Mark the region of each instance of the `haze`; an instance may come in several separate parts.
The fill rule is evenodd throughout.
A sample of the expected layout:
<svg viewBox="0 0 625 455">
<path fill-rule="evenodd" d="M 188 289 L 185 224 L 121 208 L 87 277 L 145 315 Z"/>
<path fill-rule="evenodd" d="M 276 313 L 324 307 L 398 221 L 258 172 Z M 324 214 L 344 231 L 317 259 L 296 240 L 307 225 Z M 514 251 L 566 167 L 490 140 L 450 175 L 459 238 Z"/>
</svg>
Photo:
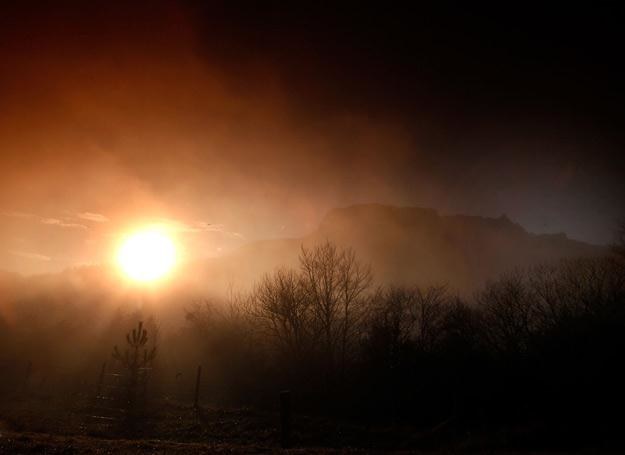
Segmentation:
<svg viewBox="0 0 625 455">
<path fill-rule="evenodd" d="M 0 454 L 71 453 L 177 454 L 238 453 L 409 453 L 623 453 L 622 417 L 625 406 L 625 173 L 624 6 L 602 2 L 578 6 L 519 3 L 443 5 L 439 2 L 211 1 L 20 0 L 0 4 Z"/>
<path fill-rule="evenodd" d="M 621 81 L 608 47 L 618 33 L 608 26 L 582 38 L 572 33 L 581 22 L 598 24 L 610 15 L 571 10 L 557 34 L 551 32 L 552 21 L 560 22 L 559 11 L 548 11 L 531 33 L 478 12 L 460 8 L 451 19 L 430 8 L 399 24 L 396 15 L 365 8 L 341 8 L 330 19 L 317 7 L 239 9 L 222 5 L 201 6 L 193 2 L 161 2 L 148 6 L 122 6 L 97 1 L 88 7 L 63 2 L 37 9 L 5 5 L 0 24 L 0 268 L 26 274 L 60 271 L 69 267 L 109 262 L 123 234 L 149 222 L 166 222 L 178 236 L 189 260 L 222 255 L 241 245 L 259 239 L 301 237 L 315 230 L 329 209 L 361 203 L 432 207 L 444 214 L 460 213 L 497 217 L 504 214 L 534 233 L 565 232 L 572 238 L 598 244 L 610 243 L 623 203 L 622 96 L 612 91 Z"/>
</svg>

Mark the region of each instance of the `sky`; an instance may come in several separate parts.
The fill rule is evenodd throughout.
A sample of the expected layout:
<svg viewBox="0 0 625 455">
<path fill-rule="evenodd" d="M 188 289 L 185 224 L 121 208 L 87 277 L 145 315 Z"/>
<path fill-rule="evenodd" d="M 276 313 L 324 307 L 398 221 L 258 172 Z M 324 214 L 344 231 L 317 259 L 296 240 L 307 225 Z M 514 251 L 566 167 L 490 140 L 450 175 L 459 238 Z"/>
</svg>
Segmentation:
<svg viewBox="0 0 625 455">
<path fill-rule="evenodd" d="M 571 238 L 604 245 L 612 240 L 617 220 L 624 216 L 625 184 L 625 109 L 619 48 L 623 38 L 623 7 L 613 5 L 558 8 L 524 2 L 515 5 L 438 7 L 428 4 L 410 9 L 387 3 L 260 2 L 57 2 L 17 2 L 0 10 L 0 269 L 24 273 L 51 272 L 78 265 L 107 261 L 125 233 L 147 223 L 164 223 L 180 238 L 190 256 L 215 256 L 255 239 L 301 236 L 313 230 L 332 207 L 371 202 L 436 208 L 440 212 L 509 217 L 533 232 L 565 232 Z"/>
</svg>

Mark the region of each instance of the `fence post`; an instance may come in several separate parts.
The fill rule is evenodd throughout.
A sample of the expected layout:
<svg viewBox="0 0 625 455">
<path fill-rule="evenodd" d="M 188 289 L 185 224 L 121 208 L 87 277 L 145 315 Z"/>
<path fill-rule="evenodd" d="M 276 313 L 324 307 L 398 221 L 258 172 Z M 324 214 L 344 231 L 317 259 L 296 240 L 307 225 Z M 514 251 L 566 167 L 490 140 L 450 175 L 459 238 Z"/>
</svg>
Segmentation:
<svg viewBox="0 0 625 455">
<path fill-rule="evenodd" d="M 29 360 L 27 366 L 24 379 L 23 381 L 22 388 L 26 392 L 29 388 L 30 379 L 32 370 L 32 361 Z"/>
<path fill-rule="evenodd" d="M 199 391 L 201 374 L 202 366 L 198 364 L 197 372 L 195 388 L 194 403 L 194 408 L 198 410 L 199 404 Z"/>
<path fill-rule="evenodd" d="M 101 395 L 102 387 L 103 385 L 106 368 L 106 363 L 105 361 L 102 365 L 98 380 L 96 392 L 96 399 L 99 399 Z"/>
<path fill-rule="evenodd" d="M 291 409 L 290 390 L 285 390 L 280 392 L 280 405 L 281 427 L 281 444 L 282 448 L 289 448 L 291 443 L 290 439 L 291 427 Z"/>
</svg>

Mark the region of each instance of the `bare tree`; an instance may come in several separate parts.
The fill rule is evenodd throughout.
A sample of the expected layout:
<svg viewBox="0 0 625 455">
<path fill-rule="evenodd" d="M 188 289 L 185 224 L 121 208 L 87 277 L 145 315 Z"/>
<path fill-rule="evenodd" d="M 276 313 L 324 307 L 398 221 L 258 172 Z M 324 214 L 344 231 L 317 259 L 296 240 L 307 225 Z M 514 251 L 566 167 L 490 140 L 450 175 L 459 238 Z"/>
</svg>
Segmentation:
<svg viewBox="0 0 625 455">
<path fill-rule="evenodd" d="M 271 274 L 265 275 L 255 288 L 252 294 L 253 304 L 251 308 L 252 313 L 261 323 L 264 330 L 268 335 L 276 340 L 281 352 L 298 361 L 308 349 L 314 338 L 312 327 L 311 303 L 304 290 L 301 278 L 294 270 L 280 269 Z"/>
<path fill-rule="evenodd" d="M 449 299 L 445 286 L 431 286 L 424 289 L 417 287 L 408 288 L 391 286 L 383 290 L 379 290 L 374 299 L 374 309 L 375 313 L 373 320 L 376 330 L 384 332 L 390 349 L 395 350 L 401 346 L 409 344 L 422 352 L 431 352 L 444 335 L 446 313 L 449 306 Z"/>
<path fill-rule="evenodd" d="M 538 312 L 535 298 L 528 285 L 524 274 L 518 271 L 504 276 L 498 280 L 487 284 L 484 290 L 479 293 L 476 298 L 478 304 L 481 308 L 484 320 L 485 336 L 491 347 L 500 352 L 515 353 L 525 352 L 528 348 L 531 337 L 537 328 Z"/>
<path fill-rule="evenodd" d="M 445 286 L 431 286 L 425 289 L 419 288 L 413 288 L 414 297 L 409 308 L 410 310 L 412 322 L 412 337 L 422 351 L 432 351 L 440 340 L 443 334 L 444 328 L 445 314 L 448 302 L 448 298 Z"/>
<path fill-rule="evenodd" d="M 367 294 L 372 282 L 372 274 L 369 266 L 364 265 L 357 261 L 354 251 L 350 249 L 340 250 L 332 243 L 326 242 L 309 249 L 302 246 L 300 260 L 303 287 L 310 302 L 315 328 L 330 369 L 338 359 L 344 368 L 354 344 L 366 305 L 368 298 Z"/>
<path fill-rule="evenodd" d="M 390 286 L 384 289 L 378 289 L 373 299 L 373 313 L 370 319 L 371 324 L 370 332 L 375 332 L 368 335 L 382 336 L 388 347 L 388 355 L 393 357 L 402 345 L 406 344 L 409 340 L 412 329 L 412 320 L 407 309 L 411 306 L 414 299 L 414 294 L 410 289 L 403 287 Z"/>
</svg>

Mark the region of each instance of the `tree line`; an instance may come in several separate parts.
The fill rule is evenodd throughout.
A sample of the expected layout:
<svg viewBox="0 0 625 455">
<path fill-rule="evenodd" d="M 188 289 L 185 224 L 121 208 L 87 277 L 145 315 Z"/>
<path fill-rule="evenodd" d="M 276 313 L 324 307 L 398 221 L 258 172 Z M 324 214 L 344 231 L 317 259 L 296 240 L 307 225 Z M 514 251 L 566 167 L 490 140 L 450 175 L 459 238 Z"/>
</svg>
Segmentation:
<svg viewBox="0 0 625 455">
<path fill-rule="evenodd" d="M 575 259 L 506 273 L 469 298 L 461 298 L 442 287 L 376 286 L 369 266 L 358 261 L 354 251 L 328 243 L 301 249 L 299 268 L 282 268 L 264 276 L 249 294 L 233 296 L 225 306 L 209 301 L 198 302 L 187 309 L 187 335 L 192 336 L 216 374 L 235 397 L 269 401 L 278 388 L 291 388 L 301 407 L 316 412 L 390 421 L 407 421 L 429 425 L 449 419 L 489 422 L 550 420 L 605 429 L 614 424 L 613 417 L 625 404 L 621 366 L 625 352 L 625 262 L 618 254 L 600 258 Z"/>
<path fill-rule="evenodd" d="M 110 351 L 142 319 L 150 335 L 150 350 L 159 345 L 151 366 L 149 393 L 152 398 L 165 396 L 187 402 L 194 385 L 198 365 L 202 364 L 202 399 L 208 402 L 275 408 L 279 390 L 291 389 L 294 411 L 385 423 L 407 423 L 428 428 L 450 421 L 471 425 L 512 424 L 539 424 L 568 434 L 595 438 L 619 434 L 620 413 L 625 406 L 623 363 L 625 356 L 625 259 L 622 244 L 604 257 L 575 259 L 508 272 L 488 283 L 472 296 L 459 296 L 443 285 L 422 286 L 377 285 L 371 266 L 360 261 L 353 250 L 327 242 L 310 248 L 302 247 L 298 267 L 278 269 L 262 277 L 248 293 L 234 293 L 227 299 L 203 299 L 184 306 L 184 324 L 159 331 L 161 321 L 111 304 L 98 289 L 86 295 L 67 291 L 21 301 L 9 318 L 0 319 L 0 364 L 6 372 L 0 380 L 0 397 L 10 397 L 25 384 L 54 393 L 70 393 L 80 386 L 90 392 L 104 362 L 115 363 Z M 123 350 L 116 355 L 123 364 Z"/>
</svg>

